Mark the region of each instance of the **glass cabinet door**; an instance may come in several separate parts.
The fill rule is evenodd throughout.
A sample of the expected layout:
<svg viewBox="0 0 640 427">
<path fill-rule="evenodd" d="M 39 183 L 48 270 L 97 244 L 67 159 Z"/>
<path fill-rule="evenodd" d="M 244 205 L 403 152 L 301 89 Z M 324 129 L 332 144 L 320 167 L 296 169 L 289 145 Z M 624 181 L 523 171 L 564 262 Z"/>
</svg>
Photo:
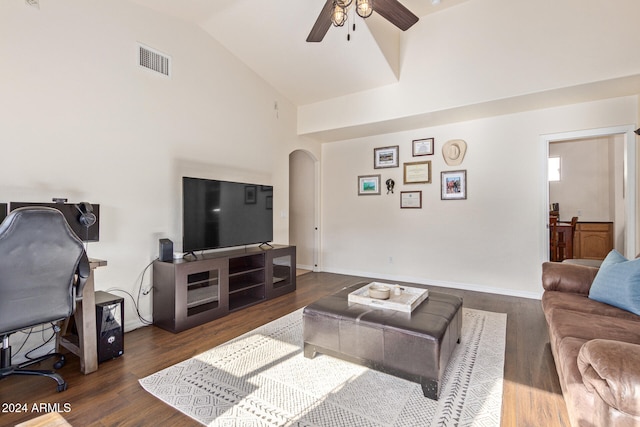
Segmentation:
<svg viewBox="0 0 640 427">
<path fill-rule="evenodd" d="M 272 259 L 272 287 L 275 289 L 291 285 L 295 274 L 293 262 L 293 258 L 291 254 L 284 254 L 281 256 L 274 256 Z"/>
<path fill-rule="evenodd" d="M 220 269 L 213 269 L 211 270 L 197 272 L 187 275 L 187 316 L 191 316 L 199 313 L 213 309 L 218 308 L 220 299 Z"/>
</svg>

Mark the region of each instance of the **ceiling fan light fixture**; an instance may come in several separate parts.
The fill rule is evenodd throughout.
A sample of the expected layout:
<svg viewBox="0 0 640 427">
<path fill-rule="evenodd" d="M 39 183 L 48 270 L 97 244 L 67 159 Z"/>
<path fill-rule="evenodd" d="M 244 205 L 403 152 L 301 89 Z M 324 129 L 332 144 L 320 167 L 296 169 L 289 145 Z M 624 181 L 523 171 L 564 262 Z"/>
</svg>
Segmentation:
<svg viewBox="0 0 640 427">
<path fill-rule="evenodd" d="M 334 26 L 339 27 L 343 26 L 347 20 L 347 12 L 346 8 L 339 5 L 338 0 L 334 0 L 334 4 L 333 9 L 331 15 L 331 21 Z"/>
<path fill-rule="evenodd" d="M 364 18 L 368 18 L 372 13 L 374 9 L 374 0 L 356 0 L 356 12 L 360 17 Z"/>
<path fill-rule="evenodd" d="M 402 31 L 406 31 L 419 21 L 419 18 L 397 0 L 325 0 L 324 4 L 306 40 L 308 42 L 321 42 L 332 25 L 337 27 L 342 26 L 349 20 L 348 15 L 352 12 L 351 20 L 356 21 L 355 16 L 357 15 L 363 18 L 368 18 L 375 10 L 378 15 Z M 349 40 L 350 33 L 347 37 Z"/>
</svg>

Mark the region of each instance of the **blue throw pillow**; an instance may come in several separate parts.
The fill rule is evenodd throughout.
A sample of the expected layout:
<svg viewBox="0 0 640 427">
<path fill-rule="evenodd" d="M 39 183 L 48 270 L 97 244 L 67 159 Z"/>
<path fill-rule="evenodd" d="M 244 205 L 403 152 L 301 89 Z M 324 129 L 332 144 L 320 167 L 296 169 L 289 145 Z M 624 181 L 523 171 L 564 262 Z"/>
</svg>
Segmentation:
<svg viewBox="0 0 640 427">
<path fill-rule="evenodd" d="M 594 280 L 589 293 L 589 298 L 601 302 L 629 311 L 640 316 L 640 259 L 629 260 L 614 249 L 607 256 L 603 262 Z"/>
<path fill-rule="evenodd" d="M 607 256 L 603 261 L 600 267 L 604 267 L 630 261 L 616 250 L 614 249 L 610 251 L 610 252 Z"/>
</svg>

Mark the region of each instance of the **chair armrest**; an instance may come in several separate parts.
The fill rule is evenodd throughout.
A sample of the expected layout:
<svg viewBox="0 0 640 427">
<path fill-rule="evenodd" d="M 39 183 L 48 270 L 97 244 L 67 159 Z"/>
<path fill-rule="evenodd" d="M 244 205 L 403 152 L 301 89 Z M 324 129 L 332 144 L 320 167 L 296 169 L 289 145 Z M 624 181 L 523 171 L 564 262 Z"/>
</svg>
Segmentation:
<svg viewBox="0 0 640 427">
<path fill-rule="evenodd" d="M 81 300 L 83 293 L 83 289 L 90 274 L 90 266 L 88 258 L 86 252 L 83 251 L 81 258 L 78 264 L 77 271 L 77 277 L 75 285 L 76 289 L 76 298 Z"/>
<path fill-rule="evenodd" d="M 582 376 L 583 382 L 588 390 L 596 394 L 609 406 L 625 414 L 640 416 L 640 345 L 618 341 L 596 339 L 587 342 L 582 347 L 578 356 L 578 366 Z"/>
<path fill-rule="evenodd" d="M 548 291 L 555 291 L 568 292 L 588 295 L 590 288 L 599 269 L 595 267 L 573 264 L 553 262 L 545 262 L 542 266 L 542 280 L 543 288 Z"/>
</svg>

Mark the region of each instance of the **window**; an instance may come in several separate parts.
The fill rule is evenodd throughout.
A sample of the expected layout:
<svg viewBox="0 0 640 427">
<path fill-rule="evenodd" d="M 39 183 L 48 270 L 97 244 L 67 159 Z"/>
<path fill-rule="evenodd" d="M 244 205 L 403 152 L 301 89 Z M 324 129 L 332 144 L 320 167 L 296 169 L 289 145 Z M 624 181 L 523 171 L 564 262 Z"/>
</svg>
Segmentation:
<svg viewBox="0 0 640 427">
<path fill-rule="evenodd" d="M 548 157 L 548 182 L 555 182 L 560 181 L 561 175 L 561 166 L 560 157 Z"/>
</svg>

